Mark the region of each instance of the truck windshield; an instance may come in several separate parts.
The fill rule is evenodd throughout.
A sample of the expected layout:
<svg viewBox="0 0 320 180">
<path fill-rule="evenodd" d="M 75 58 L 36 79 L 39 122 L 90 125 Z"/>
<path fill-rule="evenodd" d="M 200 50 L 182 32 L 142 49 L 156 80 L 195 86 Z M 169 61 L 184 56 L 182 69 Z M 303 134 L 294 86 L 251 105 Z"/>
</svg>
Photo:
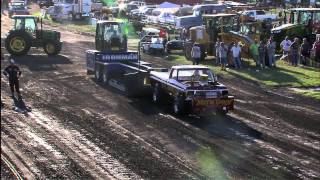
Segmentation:
<svg viewBox="0 0 320 180">
<path fill-rule="evenodd" d="M 179 81 L 199 81 L 200 79 L 200 77 L 205 76 L 207 77 L 207 81 L 214 81 L 213 74 L 211 70 L 207 69 L 181 69 L 183 70 L 178 70 L 178 73 L 173 75 L 173 78 L 175 78 Z M 178 76 L 178 78 L 174 77 L 174 76 Z"/>
<path fill-rule="evenodd" d="M 109 25 L 105 25 L 104 38 L 105 40 L 110 39 L 112 38 L 110 37 L 116 37 L 120 36 L 121 32 L 120 33 L 120 28 L 118 24 L 107 24 Z"/>
</svg>

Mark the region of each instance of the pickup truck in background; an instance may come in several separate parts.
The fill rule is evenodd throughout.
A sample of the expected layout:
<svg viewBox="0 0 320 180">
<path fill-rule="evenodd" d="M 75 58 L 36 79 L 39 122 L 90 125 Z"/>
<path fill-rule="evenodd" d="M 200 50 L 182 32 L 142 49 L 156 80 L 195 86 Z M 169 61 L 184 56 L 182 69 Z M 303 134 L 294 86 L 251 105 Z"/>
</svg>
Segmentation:
<svg viewBox="0 0 320 180">
<path fill-rule="evenodd" d="M 234 97 L 229 95 L 227 87 L 217 81 L 215 74 L 206 66 L 194 65 L 181 65 L 179 66 L 173 66 L 170 71 L 165 72 L 153 71 L 150 72 L 150 83 L 153 89 L 152 99 L 154 103 L 158 103 L 167 96 L 171 97 L 173 101 L 172 105 L 172 109 L 175 115 L 180 115 L 192 113 L 197 114 L 206 111 L 211 110 L 215 110 L 224 114 L 233 109 L 234 101 Z"/>
<path fill-rule="evenodd" d="M 272 21 L 277 20 L 277 15 L 275 14 L 267 14 L 265 11 L 261 10 L 249 10 L 241 12 L 241 15 L 245 17 L 250 21 L 254 21 L 261 20 L 259 21 L 267 20 Z"/>
</svg>

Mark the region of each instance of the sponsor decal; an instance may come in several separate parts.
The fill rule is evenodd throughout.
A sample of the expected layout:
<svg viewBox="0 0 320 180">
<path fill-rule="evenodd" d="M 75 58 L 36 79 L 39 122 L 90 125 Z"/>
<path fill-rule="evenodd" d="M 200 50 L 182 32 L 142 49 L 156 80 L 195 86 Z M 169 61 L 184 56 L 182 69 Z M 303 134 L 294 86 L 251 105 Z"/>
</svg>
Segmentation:
<svg viewBox="0 0 320 180">
<path fill-rule="evenodd" d="M 228 106 L 233 104 L 234 100 L 235 99 L 195 99 L 194 101 L 194 105 L 197 106 Z"/>
<path fill-rule="evenodd" d="M 97 59 L 104 61 L 137 61 L 138 59 L 138 54 L 134 53 L 129 53 L 131 54 L 101 54 L 101 57 Z"/>
</svg>

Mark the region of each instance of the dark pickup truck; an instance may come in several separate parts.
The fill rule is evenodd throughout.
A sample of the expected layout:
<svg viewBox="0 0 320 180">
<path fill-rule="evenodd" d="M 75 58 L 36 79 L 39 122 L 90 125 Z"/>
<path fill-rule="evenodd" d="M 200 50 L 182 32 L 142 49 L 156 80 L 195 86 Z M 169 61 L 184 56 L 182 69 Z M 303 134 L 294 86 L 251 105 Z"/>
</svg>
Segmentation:
<svg viewBox="0 0 320 180">
<path fill-rule="evenodd" d="M 153 88 L 153 94 L 152 98 L 154 103 L 159 103 L 164 97 L 169 95 L 173 100 L 173 112 L 178 115 L 192 113 L 198 114 L 204 111 L 215 110 L 224 114 L 233 109 L 234 101 L 234 97 L 229 95 L 227 87 L 217 81 L 217 79 L 213 72 L 206 66 L 192 65 L 183 65 L 179 66 L 173 66 L 170 71 L 165 72 L 151 71 L 150 74 L 150 82 Z"/>
</svg>

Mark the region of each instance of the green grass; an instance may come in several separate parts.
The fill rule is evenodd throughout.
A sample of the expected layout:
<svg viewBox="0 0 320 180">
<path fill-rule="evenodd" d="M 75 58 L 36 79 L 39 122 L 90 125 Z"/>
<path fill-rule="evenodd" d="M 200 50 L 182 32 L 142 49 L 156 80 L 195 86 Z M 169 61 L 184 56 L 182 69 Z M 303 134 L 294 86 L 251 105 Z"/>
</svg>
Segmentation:
<svg viewBox="0 0 320 180">
<path fill-rule="evenodd" d="M 287 64 L 282 61 L 277 61 L 277 68 L 273 68 L 260 70 L 254 67 L 254 63 L 250 60 L 249 68 L 244 68 L 240 70 L 231 70 L 229 71 L 232 75 L 241 77 L 242 78 L 255 81 L 261 84 L 272 86 L 280 86 L 297 87 L 301 87 L 320 86 L 320 70 L 316 68 L 310 67 L 294 67 Z"/>
<path fill-rule="evenodd" d="M 320 100 L 320 92 L 319 90 L 315 90 L 301 89 L 293 89 L 293 92 L 299 94 L 303 95 L 304 96 L 310 97 L 315 99 Z"/>
</svg>

